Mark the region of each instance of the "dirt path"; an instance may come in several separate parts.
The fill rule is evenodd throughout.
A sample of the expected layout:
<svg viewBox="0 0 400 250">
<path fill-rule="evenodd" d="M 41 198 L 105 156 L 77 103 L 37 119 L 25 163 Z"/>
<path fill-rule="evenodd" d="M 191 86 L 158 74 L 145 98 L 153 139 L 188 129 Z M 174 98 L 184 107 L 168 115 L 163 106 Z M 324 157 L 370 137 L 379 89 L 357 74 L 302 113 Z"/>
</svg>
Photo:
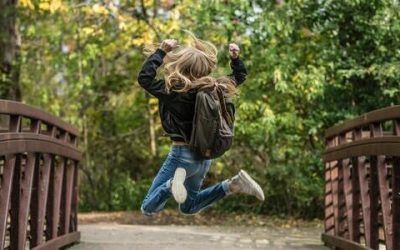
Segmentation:
<svg viewBox="0 0 400 250">
<path fill-rule="evenodd" d="M 230 250 L 263 249 L 273 250 L 278 249 L 293 250 L 318 249 L 323 250 L 328 248 L 323 247 L 320 239 L 321 227 L 300 227 L 293 228 L 269 227 L 211 226 L 195 226 L 189 225 L 185 226 L 179 225 L 130 225 L 108 224 L 88 224 L 80 225 L 79 229 L 82 234 L 81 243 L 70 248 L 72 250 L 101 250 L 105 249 L 116 250 L 136 249 L 141 250 L 157 250 L 161 249 L 182 250 Z"/>
</svg>

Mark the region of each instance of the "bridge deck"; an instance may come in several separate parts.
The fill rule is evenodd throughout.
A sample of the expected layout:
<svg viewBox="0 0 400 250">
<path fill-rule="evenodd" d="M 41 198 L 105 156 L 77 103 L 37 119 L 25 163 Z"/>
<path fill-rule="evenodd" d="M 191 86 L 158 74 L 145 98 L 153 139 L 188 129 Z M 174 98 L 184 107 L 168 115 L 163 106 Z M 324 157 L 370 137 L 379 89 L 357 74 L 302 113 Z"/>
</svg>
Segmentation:
<svg viewBox="0 0 400 250">
<path fill-rule="evenodd" d="M 325 250 L 328 248 L 323 247 L 320 238 L 322 228 L 315 227 L 307 228 L 286 228 L 252 227 L 200 226 L 156 226 L 134 225 L 102 224 L 79 225 L 82 236 L 81 243 L 70 248 L 72 250 L 95 250 L 109 249 L 116 250 L 129 249 L 152 250 L 152 249 L 197 250 L 204 249 L 209 250 L 216 249 L 221 250 L 268 249 L 272 250 L 276 249 L 297 250 Z"/>
</svg>

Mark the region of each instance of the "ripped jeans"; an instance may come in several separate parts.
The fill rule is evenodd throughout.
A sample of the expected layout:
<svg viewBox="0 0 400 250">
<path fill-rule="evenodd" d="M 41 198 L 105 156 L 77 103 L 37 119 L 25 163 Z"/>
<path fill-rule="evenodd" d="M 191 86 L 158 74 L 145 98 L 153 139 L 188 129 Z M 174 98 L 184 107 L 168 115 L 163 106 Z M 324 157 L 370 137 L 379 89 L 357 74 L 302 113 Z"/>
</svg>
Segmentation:
<svg viewBox="0 0 400 250">
<path fill-rule="evenodd" d="M 179 205 L 179 210 L 185 214 L 194 214 L 223 198 L 229 193 L 229 185 L 227 181 L 223 181 L 207 188 L 201 190 L 202 183 L 210 167 L 211 160 L 200 159 L 191 151 L 187 145 L 172 145 L 169 153 L 153 182 L 147 194 L 142 203 L 141 208 L 143 214 L 147 215 L 151 215 L 160 211 L 163 209 L 166 203 L 171 196 L 171 179 L 173 178 L 176 168 L 180 167 L 186 169 L 186 179 L 184 184 L 186 188 L 188 196 L 185 202 Z"/>
</svg>

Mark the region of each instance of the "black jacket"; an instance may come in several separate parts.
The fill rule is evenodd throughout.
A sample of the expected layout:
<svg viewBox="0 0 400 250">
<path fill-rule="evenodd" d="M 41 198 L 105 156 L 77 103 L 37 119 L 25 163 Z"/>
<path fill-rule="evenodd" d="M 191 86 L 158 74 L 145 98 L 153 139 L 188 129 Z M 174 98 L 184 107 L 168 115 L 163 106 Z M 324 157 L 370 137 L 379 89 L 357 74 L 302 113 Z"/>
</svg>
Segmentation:
<svg viewBox="0 0 400 250">
<path fill-rule="evenodd" d="M 163 79 L 155 80 L 157 68 L 161 66 L 166 53 L 162 49 L 158 49 L 144 63 L 138 77 L 139 84 L 152 95 L 159 99 L 159 111 L 163 128 L 169 137 L 175 141 L 189 141 L 192 128 L 196 96 L 196 91 L 194 90 L 184 93 L 175 92 L 175 91 L 166 92 L 165 83 Z M 233 72 L 230 76 L 234 79 L 235 83 L 239 86 L 245 79 L 247 74 L 246 69 L 242 61 L 238 58 L 236 59 L 232 59 L 230 65 Z"/>
</svg>

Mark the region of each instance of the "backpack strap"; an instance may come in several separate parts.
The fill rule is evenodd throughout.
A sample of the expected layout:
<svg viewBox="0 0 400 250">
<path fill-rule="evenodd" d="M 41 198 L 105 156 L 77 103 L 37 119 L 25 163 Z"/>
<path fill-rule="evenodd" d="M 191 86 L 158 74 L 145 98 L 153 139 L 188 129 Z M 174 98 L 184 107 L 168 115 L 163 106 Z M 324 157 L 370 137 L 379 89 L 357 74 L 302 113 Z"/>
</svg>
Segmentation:
<svg viewBox="0 0 400 250">
<path fill-rule="evenodd" d="M 221 89 L 219 88 L 217 88 L 216 91 L 221 104 L 222 104 L 221 106 L 222 114 L 227 121 L 231 124 L 233 123 L 233 119 L 232 118 L 229 114 L 226 108 L 226 105 L 225 98 Z"/>
</svg>

